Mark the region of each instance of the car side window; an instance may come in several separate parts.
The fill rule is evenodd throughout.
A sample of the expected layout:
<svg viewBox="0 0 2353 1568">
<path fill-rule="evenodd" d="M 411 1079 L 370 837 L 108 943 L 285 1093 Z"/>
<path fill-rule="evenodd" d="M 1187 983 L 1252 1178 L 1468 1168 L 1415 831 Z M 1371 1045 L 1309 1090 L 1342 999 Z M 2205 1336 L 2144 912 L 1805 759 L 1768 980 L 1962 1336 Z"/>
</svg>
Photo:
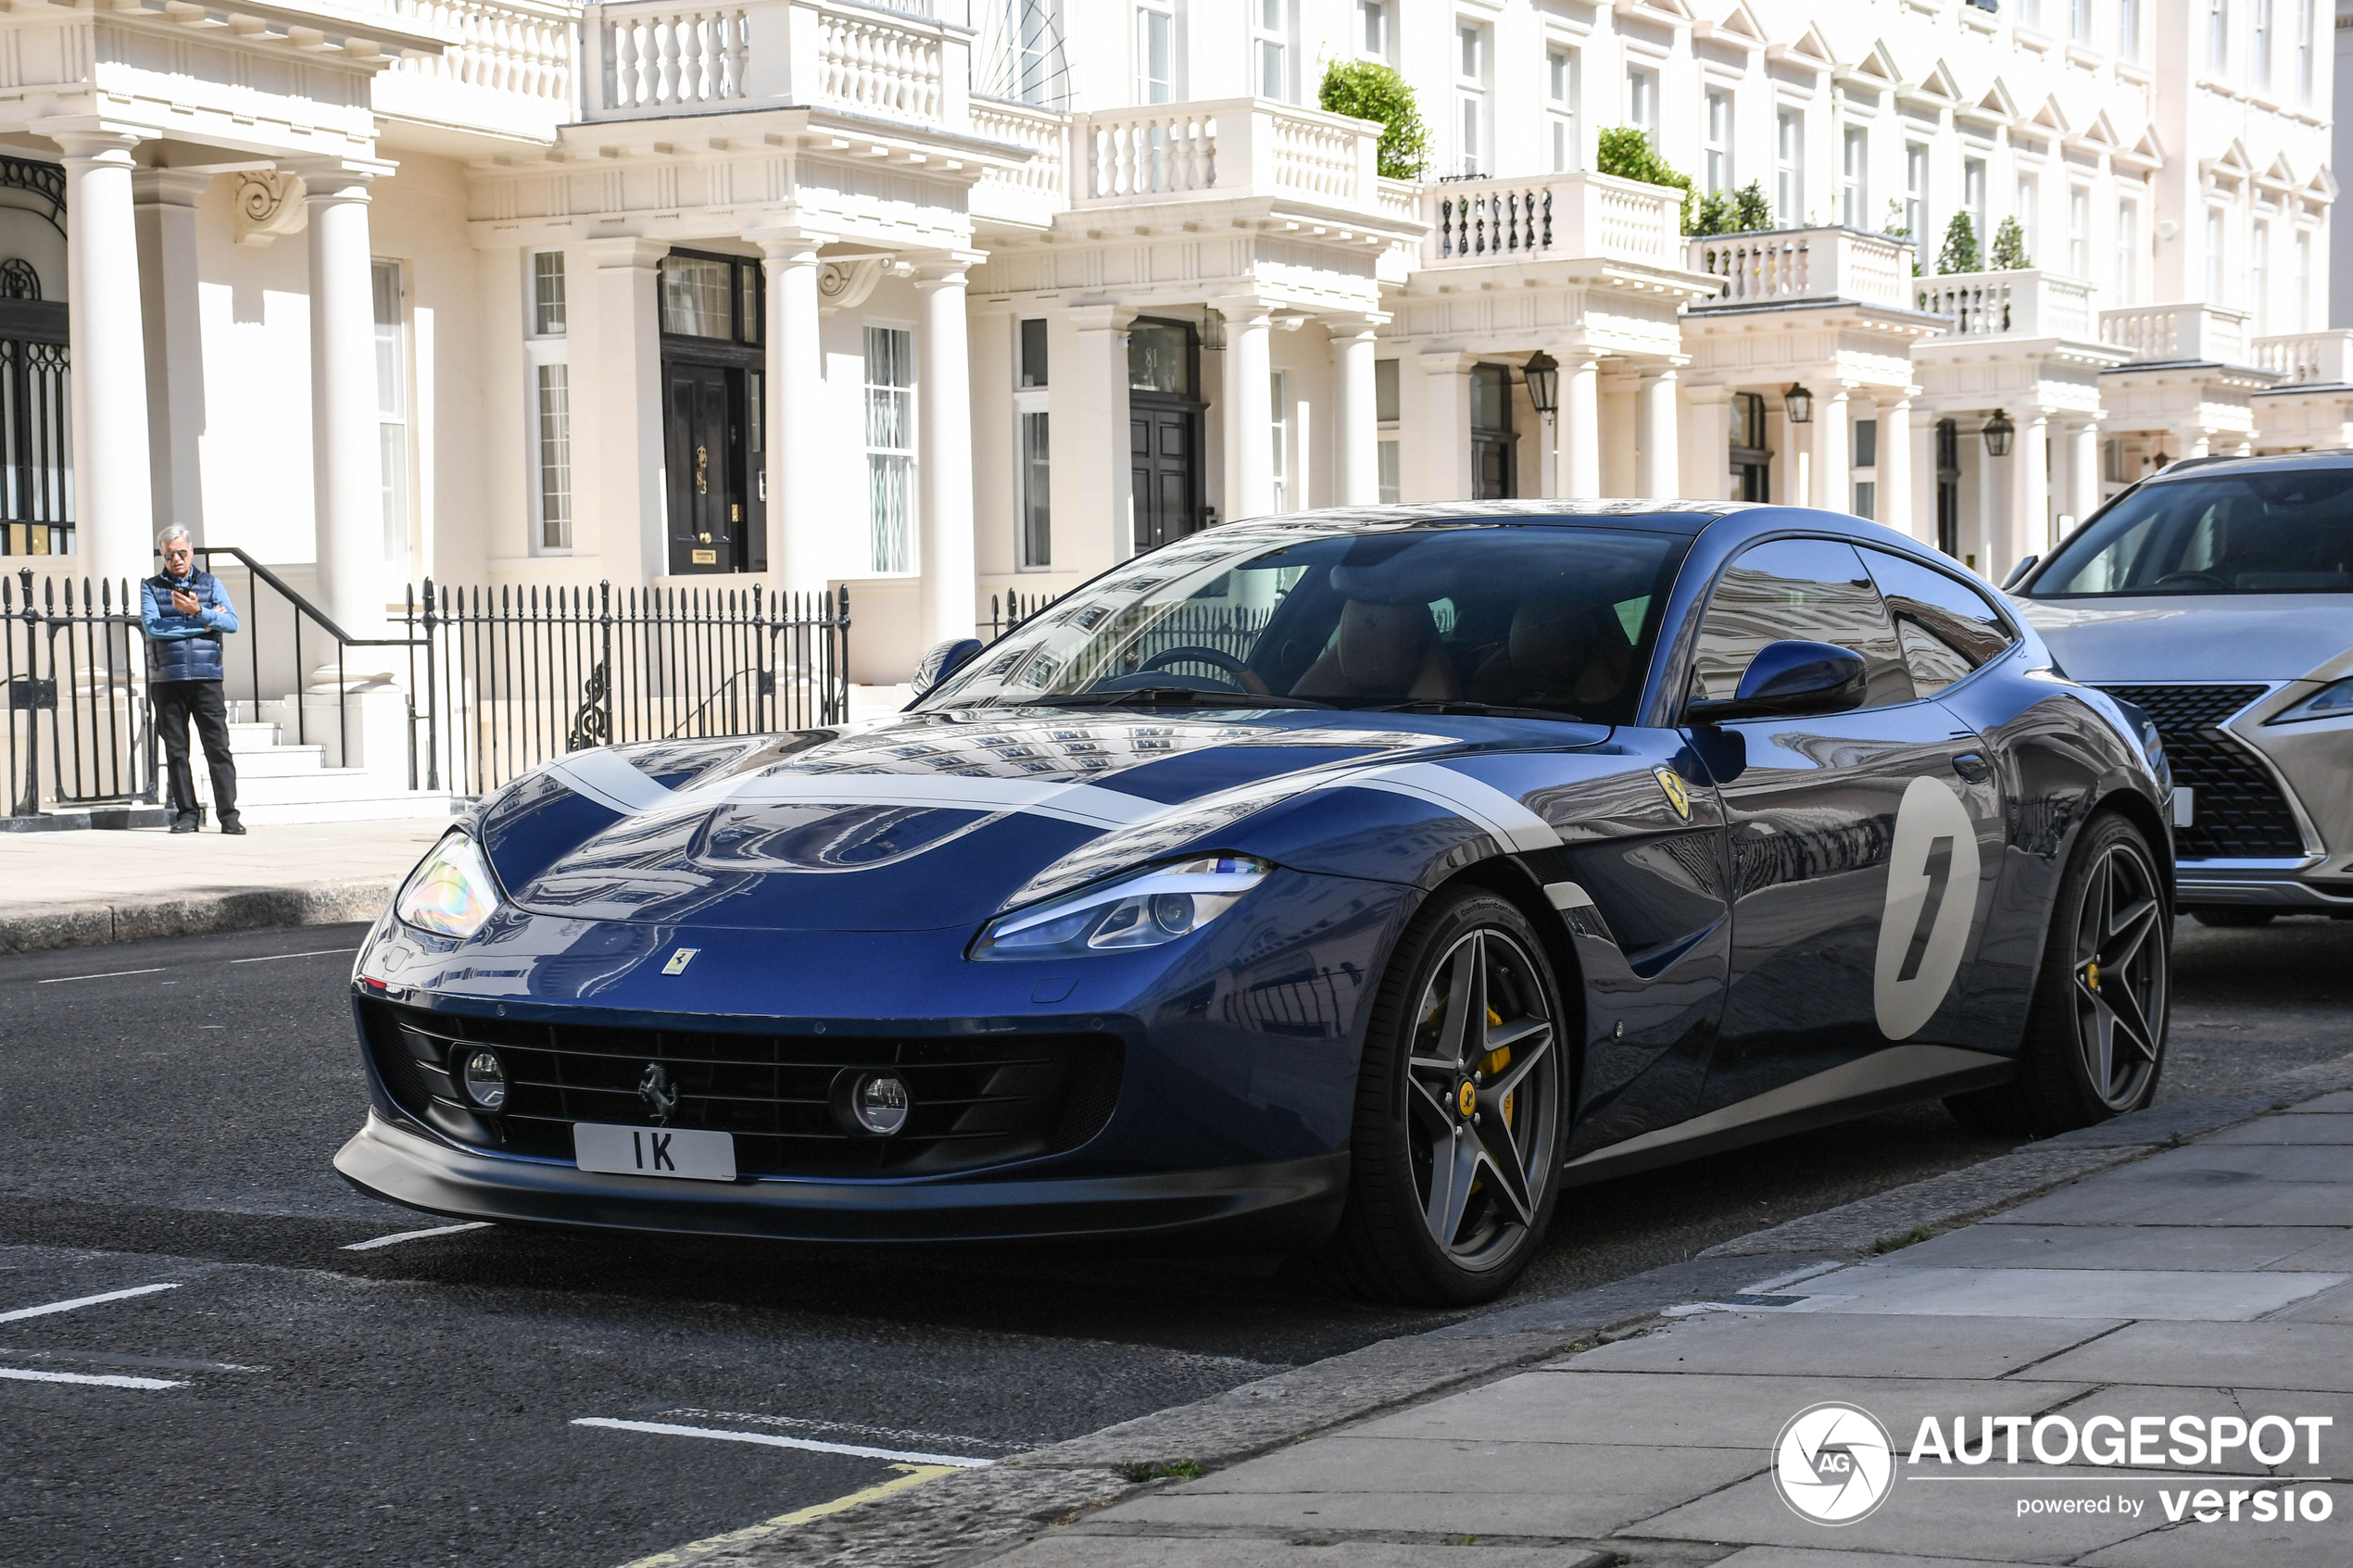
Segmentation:
<svg viewBox="0 0 2353 1568">
<path fill-rule="evenodd" d="M 1982 592 L 1951 574 L 1894 554 L 1866 546 L 1861 551 L 1891 614 L 1915 685 L 1920 696 L 1933 696 L 2000 655 L 2016 640 L 2010 626 Z"/>
<path fill-rule="evenodd" d="M 1718 581 L 1700 631 L 1690 695 L 1711 700 L 1731 699 L 1749 663 L 1768 642 L 1792 639 L 1825 643 L 1849 649 L 1864 658 L 1869 681 L 1865 708 L 1915 701 L 1916 693 L 1887 608 L 1855 547 L 1841 540 L 1793 538 L 1770 541 L 1754 546 L 1736 558 Z"/>
</svg>

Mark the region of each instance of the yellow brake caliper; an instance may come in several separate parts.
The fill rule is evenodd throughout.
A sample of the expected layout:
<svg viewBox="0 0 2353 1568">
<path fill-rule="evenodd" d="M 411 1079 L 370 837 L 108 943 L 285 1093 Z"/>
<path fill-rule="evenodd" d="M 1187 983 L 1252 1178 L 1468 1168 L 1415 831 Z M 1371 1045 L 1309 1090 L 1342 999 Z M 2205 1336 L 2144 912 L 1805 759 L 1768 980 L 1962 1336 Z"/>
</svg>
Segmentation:
<svg viewBox="0 0 2353 1568">
<path fill-rule="evenodd" d="M 1483 1073 L 1491 1078 L 1500 1074 L 1512 1060 L 1511 1048 L 1504 1046 L 1488 1054 L 1481 1065 Z M 1516 1091 L 1504 1097 L 1502 1109 L 1506 1124 L 1512 1124 L 1514 1121 Z M 1504 1021 L 1496 1010 L 1490 1007 L 1487 1015 L 1490 1027 L 1500 1027 Z"/>
</svg>

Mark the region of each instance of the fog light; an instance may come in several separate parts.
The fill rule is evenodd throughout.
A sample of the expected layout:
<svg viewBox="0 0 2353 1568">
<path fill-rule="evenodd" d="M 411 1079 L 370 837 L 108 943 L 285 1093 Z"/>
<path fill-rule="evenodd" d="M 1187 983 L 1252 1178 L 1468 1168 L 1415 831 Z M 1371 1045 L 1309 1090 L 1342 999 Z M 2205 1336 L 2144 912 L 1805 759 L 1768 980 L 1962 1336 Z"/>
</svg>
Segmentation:
<svg viewBox="0 0 2353 1568">
<path fill-rule="evenodd" d="M 900 1130 L 908 1119 L 912 1101 L 906 1084 L 896 1073 L 886 1072 L 864 1074 L 855 1084 L 849 1099 L 852 1117 L 865 1132 L 877 1135 L 889 1135 Z"/>
<path fill-rule="evenodd" d="M 509 1097 L 509 1083 L 503 1064 L 495 1052 L 487 1049 L 472 1049 L 465 1054 L 459 1074 L 460 1085 L 469 1101 L 477 1109 L 495 1112 L 502 1110 Z"/>
</svg>

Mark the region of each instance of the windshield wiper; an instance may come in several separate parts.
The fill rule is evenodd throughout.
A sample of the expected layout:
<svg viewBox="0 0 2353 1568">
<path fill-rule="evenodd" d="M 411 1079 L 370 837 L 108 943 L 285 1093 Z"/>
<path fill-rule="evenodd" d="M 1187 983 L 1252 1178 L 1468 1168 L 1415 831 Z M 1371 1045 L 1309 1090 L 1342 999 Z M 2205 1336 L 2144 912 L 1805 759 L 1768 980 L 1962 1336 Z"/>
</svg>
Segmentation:
<svg viewBox="0 0 2353 1568">
<path fill-rule="evenodd" d="M 1236 709 L 1330 709 L 1336 705 L 1319 700 L 1277 696 L 1261 696 L 1240 692 L 1229 694 L 1188 687 L 1152 686 L 1120 690 L 1098 690 L 1048 695 L 1016 699 L 1021 705 L 1059 707 L 1186 706 Z"/>
<path fill-rule="evenodd" d="M 1593 722 L 1576 714 L 1565 711 L 1520 706 L 1491 704 L 1469 699 L 1412 699 L 1365 705 L 1357 710 L 1416 712 L 1480 716 L 1528 718 L 1555 721 L 1583 723 Z"/>
</svg>

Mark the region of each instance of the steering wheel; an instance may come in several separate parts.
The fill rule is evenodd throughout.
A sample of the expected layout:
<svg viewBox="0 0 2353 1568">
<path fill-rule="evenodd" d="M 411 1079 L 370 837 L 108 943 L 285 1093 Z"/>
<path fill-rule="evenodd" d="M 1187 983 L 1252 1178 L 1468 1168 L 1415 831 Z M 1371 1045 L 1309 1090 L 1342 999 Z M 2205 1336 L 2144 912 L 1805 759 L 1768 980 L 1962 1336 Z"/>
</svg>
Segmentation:
<svg viewBox="0 0 2353 1568">
<path fill-rule="evenodd" d="M 2202 585 L 2222 590 L 2228 586 L 2219 575 L 2204 571 L 2183 571 L 2167 574 L 2158 579 L 2155 585 L 2159 587 Z"/>
<path fill-rule="evenodd" d="M 1207 664 L 1227 673 L 1239 688 L 1252 695 L 1268 696 L 1269 690 L 1263 679 L 1243 661 L 1219 650 L 1200 646 L 1182 646 L 1163 650 L 1139 665 L 1139 671 L 1161 669 L 1171 664 L 1191 662 Z"/>
</svg>

